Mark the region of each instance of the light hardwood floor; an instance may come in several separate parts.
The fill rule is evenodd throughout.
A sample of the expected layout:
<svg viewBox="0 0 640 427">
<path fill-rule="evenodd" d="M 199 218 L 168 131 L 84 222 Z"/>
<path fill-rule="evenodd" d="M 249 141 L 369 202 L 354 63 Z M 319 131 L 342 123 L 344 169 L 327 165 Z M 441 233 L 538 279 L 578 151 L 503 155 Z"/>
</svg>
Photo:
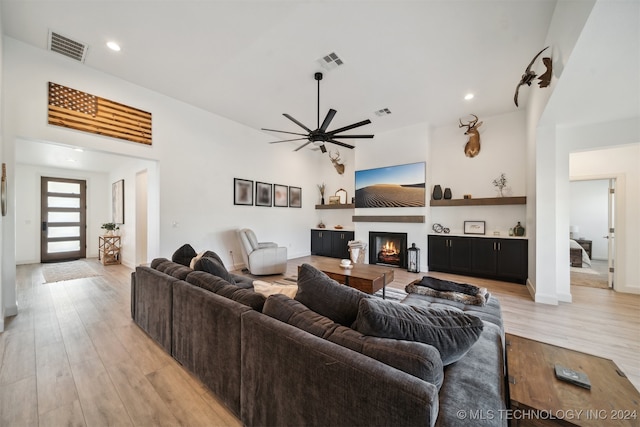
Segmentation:
<svg viewBox="0 0 640 427">
<path fill-rule="evenodd" d="M 93 258 L 87 263 L 101 275 L 96 277 L 45 284 L 40 264 L 17 266 L 19 315 L 5 320 L 5 332 L 0 334 L 0 426 L 166 425 L 213 426 L 239 426 L 240 422 L 200 383 L 139 329 L 130 319 L 130 269 L 119 265 L 104 267 Z M 430 274 L 437 277 L 460 280 L 487 287 L 501 302 L 507 332 L 613 359 L 629 377 L 636 387 L 640 389 L 640 296 L 619 294 L 609 290 L 572 287 L 574 303 L 550 306 L 533 303 L 524 286 L 514 284 L 435 273 Z M 407 283 L 423 276 L 396 269 L 393 287 L 402 289 Z M 288 261 L 287 276 L 296 276 L 298 264 L 311 259 L 306 257 Z"/>
</svg>

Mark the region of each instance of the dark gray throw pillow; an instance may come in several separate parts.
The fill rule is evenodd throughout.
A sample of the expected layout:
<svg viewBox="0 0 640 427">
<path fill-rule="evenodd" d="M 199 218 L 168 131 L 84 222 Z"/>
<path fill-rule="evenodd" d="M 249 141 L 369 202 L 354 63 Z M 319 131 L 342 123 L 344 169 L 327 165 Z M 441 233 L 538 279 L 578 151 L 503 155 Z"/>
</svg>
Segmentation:
<svg viewBox="0 0 640 427">
<path fill-rule="evenodd" d="M 452 307 L 433 308 L 417 307 L 390 301 L 375 299 L 365 299 L 360 301 L 358 316 L 355 325 L 355 329 L 366 335 L 403 340 L 416 341 L 432 345 L 440 352 L 440 356 L 444 365 L 448 365 L 460 359 L 478 339 L 483 329 L 483 322 L 479 318 Z"/>
<path fill-rule="evenodd" d="M 234 279 L 221 262 L 219 262 L 217 258 L 202 257 L 195 263 L 194 270 L 199 271 L 204 271 L 214 275 L 221 278 L 226 281 L 230 284 L 235 285 L 236 283 Z"/>
<path fill-rule="evenodd" d="M 302 264 L 299 270 L 298 277 L 298 289 L 295 299 L 300 302 L 313 311 L 331 319 L 331 320 L 344 326 L 351 326 L 358 314 L 358 307 L 361 299 L 365 299 L 370 298 L 370 296 L 356 289 L 340 284 L 309 264 Z"/>
<path fill-rule="evenodd" d="M 191 261 L 197 254 L 197 253 L 190 244 L 185 244 L 177 249 L 172 256 L 172 261 L 183 265 L 189 267 Z"/>
</svg>

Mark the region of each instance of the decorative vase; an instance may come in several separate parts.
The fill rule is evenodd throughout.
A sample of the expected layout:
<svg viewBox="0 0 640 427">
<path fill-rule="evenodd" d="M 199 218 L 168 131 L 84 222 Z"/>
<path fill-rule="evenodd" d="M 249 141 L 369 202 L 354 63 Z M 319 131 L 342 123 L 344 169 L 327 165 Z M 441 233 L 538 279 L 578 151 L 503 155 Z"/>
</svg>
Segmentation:
<svg viewBox="0 0 640 427">
<path fill-rule="evenodd" d="M 443 194 L 442 189 L 440 185 L 435 185 L 434 187 L 432 196 L 434 200 L 441 200 L 443 196 Z"/>
<path fill-rule="evenodd" d="M 450 188 L 445 188 L 444 193 L 444 199 L 446 199 L 448 200 L 452 198 L 452 193 Z"/>
<path fill-rule="evenodd" d="M 325 204 L 325 200 L 324 197 L 321 197 L 321 204 L 324 205 Z"/>
<path fill-rule="evenodd" d="M 350 251 L 350 257 L 353 264 L 356 264 L 358 261 L 359 254 L 360 252 L 360 248 L 351 248 Z"/>
<path fill-rule="evenodd" d="M 513 228 L 513 232 L 515 236 L 524 236 L 525 232 L 525 228 L 523 227 L 522 226 L 520 222 L 517 222 L 517 225 Z"/>
</svg>

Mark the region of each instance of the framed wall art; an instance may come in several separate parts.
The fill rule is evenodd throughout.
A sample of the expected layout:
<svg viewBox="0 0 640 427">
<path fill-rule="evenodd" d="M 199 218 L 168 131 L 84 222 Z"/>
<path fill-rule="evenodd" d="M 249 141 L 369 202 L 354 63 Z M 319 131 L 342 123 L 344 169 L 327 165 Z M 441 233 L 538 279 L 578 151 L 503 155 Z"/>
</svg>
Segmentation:
<svg viewBox="0 0 640 427">
<path fill-rule="evenodd" d="M 290 185 L 289 190 L 289 207 L 297 208 L 301 208 L 302 203 L 301 200 L 301 188 L 297 187 L 291 187 Z"/>
<path fill-rule="evenodd" d="M 272 207 L 272 185 L 268 183 L 260 182 L 256 182 L 256 206 L 263 206 Z"/>
<path fill-rule="evenodd" d="M 407 164 L 355 171 L 355 208 L 402 207 L 425 207 L 426 162 Z"/>
<path fill-rule="evenodd" d="M 253 187 L 254 181 L 249 180 L 234 178 L 234 205 L 246 205 L 253 206 Z"/>
<path fill-rule="evenodd" d="M 485 233 L 485 221 L 464 221 L 464 234 L 471 234 L 484 235 Z"/>
<path fill-rule="evenodd" d="M 119 180 L 112 184 L 112 222 L 116 224 L 124 224 L 125 221 L 124 216 L 124 180 Z"/>
<path fill-rule="evenodd" d="M 288 207 L 288 186 L 276 184 L 273 185 L 274 207 Z"/>
</svg>

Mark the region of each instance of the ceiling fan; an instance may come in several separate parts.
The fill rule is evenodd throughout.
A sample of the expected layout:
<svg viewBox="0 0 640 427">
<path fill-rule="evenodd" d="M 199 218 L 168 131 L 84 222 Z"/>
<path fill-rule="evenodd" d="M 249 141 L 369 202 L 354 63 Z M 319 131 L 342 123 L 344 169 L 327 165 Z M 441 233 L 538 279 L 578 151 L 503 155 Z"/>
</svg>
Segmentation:
<svg viewBox="0 0 640 427">
<path fill-rule="evenodd" d="M 301 136 L 298 138 L 269 142 L 274 143 L 308 140 L 293 151 L 297 151 L 312 143 L 318 145 L 323 154 L 327 151 L 324 143 L 331 143 L 351 149 L 355 146 L 336 140 L 337 139 L 373 138 L 375 135 L 338 135 L 339 133 L 372 123 L 369 119 L 330 131 L 326 131 L 336 113 L 335 109 L 330 109 L 321 125 L 319 112 L 320 104 L 320 82 L 324 76 L 320 71 L 313 76 L 318 83 L 317 110 L 317 128 L 312 130 L 285 112 L 284 116 L 295 123 L 308 133 L 300 133 L 262 128 L 262 130 L 297 135 Z"/>
</svg>

